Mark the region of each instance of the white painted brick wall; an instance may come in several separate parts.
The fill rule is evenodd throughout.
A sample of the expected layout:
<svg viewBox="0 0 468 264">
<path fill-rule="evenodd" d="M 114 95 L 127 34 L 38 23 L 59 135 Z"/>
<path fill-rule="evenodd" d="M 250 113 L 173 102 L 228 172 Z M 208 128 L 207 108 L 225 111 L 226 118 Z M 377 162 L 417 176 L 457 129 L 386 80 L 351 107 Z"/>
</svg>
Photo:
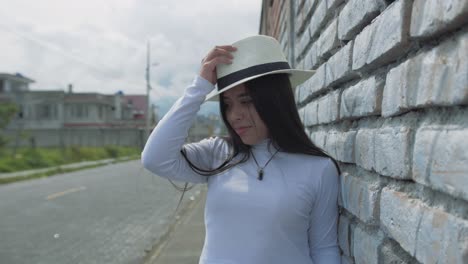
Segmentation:
<svg viewBox="0 0 468 264">
<path fill-rule="evenodd" d="M 353 38 L 357 33 L 361 31 L 364 26 L 369 23 L 372 19 L 378 15 L 380 11 L 379 9 L 382 4 L 380 0 L 352 0 L 347 2 L 339 16 L 338 29 L 338 35 L 339 39 L 344 40 L 349 40 Z"/>
<path fill-rule="evenodd" d="M 325 19 L 327 12 L 327 1 L 325 0 L 320 0 L 313 14 L 312 15 L 308 30 L 311 37 L 315 37 L 315 36 L 319 31 L 321 29 L 322 25 L 325 21 Z"/>
<path fill-rule="evenodd" d="M 423 263 L 450 263 L 461 264 L 465 263 L 468 252 L 468 221 L 449 214 L 439 209 L 430 207 L 424 204 L 419 200 L 411 198 L 405 193 L 392 190 L 386 187 L 382 191 L 381 200 L 380 217 L 382 225 L 394 239 L 400 243 L 407 252 Z"/>
<path fill-rule="evenodd" d="M 341 180 L 341 201 L 343 207 L 357 217 L 363 222 L 370 225 L 373 225 L 377 223 L 377 216 L 379 187 L 377 183 L 370 183 L 360 179 L 360 178 L 349 175 L 347 172 L 343 172 Z"/>
<path fill-rule="evenodd" d="M 379 115 L 381 108 L 382 94 L 384 82 L 378 78 L 374 76 L 366 79 L 344 90 L 341 99 L 340 118 L 354 118 L 373 115 Z"/>
<path fill-rule="evenodd" d="M 312 96 L 320 92 L 322 92 L 325 87 L 325 64 L 324 64 L 316 70 L 315 74 L 309 79 L 297 88 L 296 95 L 298 103 L 303 101 L 310 96 Z"/>
<path fill-rule="evenodd" d="M 305 116 L 306 114 L 305 121 L 305 126 L 310 126 L 314 125 L 318 123 L 317 106 L 317 101 L 314 101 L 310 103 L 305 107 Z"/>
<path fill-rule="evenodd" d="M 386 240 L 382 245 L 380 249 L 380 254 L 379 263 L 392 264 L 408 263 L 412 263 L 416 261 L 411 261 L 411 257 L 405 252 L 403 250 L 399 250 L 399 247 L 392 243 L 394 241 Z"/>
<path fill-rule="evenodd" d="M 382 175 L 400 179 L 411 179 L 410 171 L 411 165 L 410 157 L 411 157 L 410 145 L 411 129 L 404 127 L 387 127 L 375 131 L 374 147 L 375 153 L 374 155 L 375 159 L 374 167 L 376 172 Z"/>
<path fill-rule="evenodd" d="M 319 147 L 322 148 L 325 146 L 326 138 L 326 133 L 322 131 L 318 131 L 320 132 L 315 132 L 311 133 L 311 138 L 314 144 Z"/>
<path fill-rule="evenodd" d="M 338 90 L 330 93 L 326 95 L 318 100 L 318 108 L 317 112 L 318 118 L 318 123 L 321 124 L 333 122 L 338 120 L 339 116 L 340 102 L 340 95 L 341 91 Z"/>
<path fill-rule="evenodd" d="M 397 192 L 385 186 L 382 191 L 380 201 L 380 219 L 383 229 L 402 246 L 402 248 L 412 255 L 415 253 L 417 233 L 419 226 L 419 220 L 423 212 L 422 204 L 408 197 L 408 196 L 401 192 Z"/>
<path fill-rule="evenodd" d="M 411 21 L 411 28 L 410 32 L 412 37 L 424 37 L 433 36 L 441 32 L 455 28 L 467 22 L 468 22 L 468 1 L 464 0 L 414 0 Z"/>
<path fill-rule="evenodd" d="M 468 221 L 453 216 L 435 208 L 424 207 L 425 209 L 419 226 L 416 244 L 416 252 L 415 256 L 421 263 L 447 263 L 462 264 L 466 263 L 468 252 Z"/>
<path fill-rule="evenodd" d="M 372 264 L 379 263 L 378 258 L 379 260 L 379 254 L 380 250 L 379 249 L 384 237 L 380 232 L 371 232 L 373 233 L 368 232 L 363 228 L 357 226 L 354 230 L 354 245 L 353 249 L 354 257 L 356 263 L 365 264 Z"/>
<path fill-rule="evenodd" d="M 295 50 L 295 54 L 296 58 L 298 58 L 302 56 L 305 51 L 306 46 L 307 46 L 310 41 L 310 37 L 308 32 L 306 31 L 298 38 L 297 39 L 298 42 L 297 42 Z"/>
<path fill-rule="evenodd" d="M 347 45 L 333 55 L 327 62 L 325 66 L 326 70 L 326 76 L 325 85 L 330 86 L 338 83 L 342 81 L 346 81 L 352 78 L 357 77 L 357 74 L 353 72 L 351 67 L 352 65 L 352 57 L 353 41 L 350 41 Z"/>
<path fill-rule="evenodd" d="M 301 103 L 300 114 L 312 141 L 339 161 L 342 168 L 340 204 L 341 213 L 338 234 L 343 263 L 464 263 L 468 254 L 468 208 L 465 204 L 468 200 L 468 144 L 468 115 L 464 115 L 468 109 L 468 28 L 467 1 L 455 0 L 346 0 L 306 0 L 296 23 L 302 25 L 307 38 L 289 40 L 289 34 L 282 32 L 283 43 L 293 43 L 302 55 L 296 67 L 317 70 L 316 74 L 296 90 L 297 101 Z"/>
<path fill-rule="evenodd" d="M 358 130 L 355 140 L 355 151 L 354 155 L 356 164 L 369 171 L 374 170 L 380 174 L 386 176 L 399 179 L 410 179 L 411 162 L 410 158 L 411 151 L 409 143 L 411 135 L 411 129 L 404 127 L 397 128 L 388 127 L 380 129 L 362 129 Z"/>
<path fill-rule="evenodd" d="M 351 238 L 353 237 L 351 233 L 352 231 L 349 218 L 348 218 L 344 216 L 340 216 L 339 220 L 338 229 L 338 239 L 340 247 L 345 255 L 350 256 L 352 256 L 352 240 Z"/>
<path fill-rule="evenodd" d="M 330 57 L 332 51 L 338 47 L 339 47 L 340 43 L 337 36 L 337 21 L 336 19 L 331 23 L 330 23 L 324 31 L 320 36 L 320 37 L 317 41 L 317 55 L 321 58 L 326 58 Z"/>
<path fill-rule="evenodd" d="M 430 127 L 422 127 L 416 132 L 415 143 L 413 158 L 413 179 L 418 182 L 437 190 L 445 192 L 468 201 L 468 139 L 467 141 L 468 132 L 468 128 Z M 465 123 L 468 124 L 468 117 L 465 117 Z"/>
<path fill-rule="evenodd" d="M 447 41 L 429 51 L 422 53 L 392 69 L 387 75 L 382 104 L 382 115 L 386 117 L 398 114 L 414 108 L 418 108 L 433 105 L 444 106 L 462 104 L 468 104 L 468 66 L 466 62 L 468 59 L 468 32 Z"/>
<path fill-rule="evenodd" d="M 398 114 L 406 112 L 410 109 L 410 105 L 414 105 L 414 102 L 410 102 L 410 99 L 414 101 L 415 95 L 417 91 L 412 84 L 410 73 L 411 66 L 412 60 L 405 62 L 394 68 L 389 71 L 386 77 L 385 87 L 384 88 L 382 102 L 382 116 L 387 117 Z"/>
<path fill-rule="evenodd" d="M 374 167 L 375 157 L 375 153 L 374 148 L 375 150 L 374 137 L 374 129 L 360 129 L 357 133 L 355 141 L 355 160 L 356 164 L 367 170 L 372 170 Z"/>
<path fill-rule="evenodd" d="M 305 59 L 306 61 L 307 68 L 305 68 L 309 70 L 311 69 L 315 69 L 321 62 L 317 54 L 317 46 L 315 41 L 310 47 L 306 53 L 304 57 L 304 61 Z"/>
<path fill-rule="evenodd" d="M 354 162 L 354 146 L 356 131 L 351 131 L 345 132 L 336 131 L 332 132 L 329 132 L 327 136 L 327 141 L 326 148 L 327 152 L 331 155 L 337 160 L 342 161 L 340 162 L 350 163 Z"/>
<path fill-rule="evenodd" d="M 344 264 L 353 264 L 355 263 L 352 258 L 349 257 L 345 255 L 342 255 L 341 258 L 341 263 Z"/>
<path fill-rule="evenodd" d="M 353 57 L 353 69 L 356 70 L 360 69 L 367 65 L 374 65 L 384 63 L 390 61 L 404 52 L 408 42 L 407 36 L 409 29 L 409 8 L 411 1 L 409 0 L 398 0 L 391 5 L 356 37 L 354 46 Z"/>
</svg>

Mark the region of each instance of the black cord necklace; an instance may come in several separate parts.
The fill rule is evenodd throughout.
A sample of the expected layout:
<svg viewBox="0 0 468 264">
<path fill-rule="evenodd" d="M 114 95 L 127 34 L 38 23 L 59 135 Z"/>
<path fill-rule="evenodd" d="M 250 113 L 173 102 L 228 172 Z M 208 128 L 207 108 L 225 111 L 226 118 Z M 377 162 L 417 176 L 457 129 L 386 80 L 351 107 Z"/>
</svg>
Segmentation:
<svg viewBox="0 0 468 264">
<path fill-rule="evenodd" d="M 269 163 L 273 158 L 279 151 L 278 149 L 270 158 L 263 167 L 260 167 L 252 151 L 251 152 L 253 158 L 256 165 L 257 165 L 257 169 L 258 175 L 257 179 L 261 181 L 263 179 L 264 169 Z"/>
</svg>

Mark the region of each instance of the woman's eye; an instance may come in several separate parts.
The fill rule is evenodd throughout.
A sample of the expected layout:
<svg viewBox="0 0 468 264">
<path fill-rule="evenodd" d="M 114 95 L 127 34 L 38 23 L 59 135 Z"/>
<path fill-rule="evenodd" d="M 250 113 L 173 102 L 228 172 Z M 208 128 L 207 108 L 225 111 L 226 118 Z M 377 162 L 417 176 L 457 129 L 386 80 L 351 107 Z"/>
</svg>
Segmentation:
<svg viewBox="0 0 468 264">
<path fill-rule="evenodd" d="M 246 100 L 241 101 L 242 104 L 248 104 L 252 102 L 252 100 L 250 99 Z"/>
</svg>

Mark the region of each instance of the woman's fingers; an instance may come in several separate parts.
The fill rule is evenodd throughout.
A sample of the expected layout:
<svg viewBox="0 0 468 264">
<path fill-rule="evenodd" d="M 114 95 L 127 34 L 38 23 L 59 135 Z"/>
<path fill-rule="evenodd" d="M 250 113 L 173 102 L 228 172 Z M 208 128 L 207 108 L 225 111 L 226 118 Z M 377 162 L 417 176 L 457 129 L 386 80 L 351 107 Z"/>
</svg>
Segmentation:
<svg viewBox="0 0 468 264">
<path fill-rule="evenodd" d="M 209 61 L 205 61 L 204 64 L 204 66 L 211 70 L 214 70 L 218 64 L 223 63 L 228 64 L 232 63 L 232 59 L 225 56 L 217 56 L 219 57 L 215 57 Z"/>
<path fill-rule="evenodd" d="M 204 61 L 210 61 L 214 58 L 218 56 L 225 56 L 232 59 L 233 57 L 234 56 L 230 53 L 236 50 L 236 48 L 232 46 L 217 46 L 211 50 L 204 59 Z"/>
<path fill-rule="evenodd" d="M 238 49 L 236 47 L 229 45 L 223 46 L 217 46 L 210 51 L 207 55 L 202 61 L 202 66 L 200 72 L 200 76 L 211 82 L 212 84 L 216 84 L 216 72 L 215 70 L 217 65 L 222 63 L 227 64 L 232 63 L 233 55 L 230 53 Z"/>
</svg>

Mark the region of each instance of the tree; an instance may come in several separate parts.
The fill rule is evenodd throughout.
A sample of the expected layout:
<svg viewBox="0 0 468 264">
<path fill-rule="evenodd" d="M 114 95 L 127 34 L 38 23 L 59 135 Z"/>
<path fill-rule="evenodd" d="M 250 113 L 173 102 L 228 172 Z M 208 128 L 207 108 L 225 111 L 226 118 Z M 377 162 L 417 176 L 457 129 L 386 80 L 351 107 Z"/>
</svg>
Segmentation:
<svg viewBox="0 0 468 264">
<path fill-rule="evenodd" d="M 4 134 L 5 129 L 6 127 L 14 116 L 18 109 L 16 105 L 12 103 L 4 103 L 0 104 L 0 149 L 3 149 L 7 144 L 9 140 L 8 139 Z"/>
</svg>

